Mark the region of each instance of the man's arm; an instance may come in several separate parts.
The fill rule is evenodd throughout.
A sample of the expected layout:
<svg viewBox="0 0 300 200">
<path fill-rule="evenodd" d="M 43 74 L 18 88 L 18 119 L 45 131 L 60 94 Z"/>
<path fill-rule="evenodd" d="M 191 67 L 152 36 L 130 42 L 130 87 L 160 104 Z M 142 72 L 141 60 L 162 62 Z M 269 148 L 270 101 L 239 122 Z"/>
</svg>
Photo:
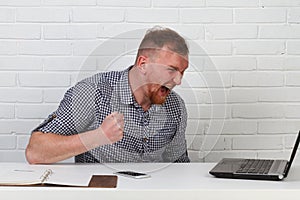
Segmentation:
<svg viewBox="0 0 300 200">
<path fill-rule="evenodd" d="M 60 135 L 53 133 L 45 133 L 37 131 L 32 133 L 29 143 L 26 149 L 26 158 L 28 162 L 32 164 L 45 163 L 52 163 L 67 159 L 74 156 L 85 152 L 102 145 L 114 143 L 122 139 L 123 135 L 124 122 L 123 115 L 116 113 L 112 113 L 106 117 L 100 127 L 94 130 L 89 131 L 79 134 L 68 136 Z"/>
<path fill-rule="evenodd" d="M 185 137 L 185 133 L 187 125 L 187 112 L 183 99 L 178 96 L 179 103 L 180 107 L 178 115 L 174 115 L 178 118 L 174 119 L 177 123 L 177 129 L 172 140 L 166 147 L 165 151 L 163 155 L 165 161 L 170 162 L 190 162 L 190 160 L 188 156 L 187 145 Z"/>
</svg>

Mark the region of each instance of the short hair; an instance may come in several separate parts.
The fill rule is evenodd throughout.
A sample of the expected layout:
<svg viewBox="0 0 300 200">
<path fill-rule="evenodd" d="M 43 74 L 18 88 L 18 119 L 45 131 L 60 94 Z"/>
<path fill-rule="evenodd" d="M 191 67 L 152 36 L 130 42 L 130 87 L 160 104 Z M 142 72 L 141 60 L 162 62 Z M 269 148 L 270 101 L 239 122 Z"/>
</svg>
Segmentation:
<svg viewBox="0 0 300 200">
<path fill-rule="evenodd" d="M 181 36 L 176 32 L 175 31 L 168 28 L 164 28 L 159 26 L 155 26 L 154 28 L 148 29 L 144 37 L 141 42 L 138 50 L 137 57 L 143 53 L 144 51 L 151 50 L 159 50 L 163 48 L 165 46 L 173 52 L 177 53 L 183 56 L 188 56 L 189 52 L 188 46 L 184 38 Z"/>
</svg>

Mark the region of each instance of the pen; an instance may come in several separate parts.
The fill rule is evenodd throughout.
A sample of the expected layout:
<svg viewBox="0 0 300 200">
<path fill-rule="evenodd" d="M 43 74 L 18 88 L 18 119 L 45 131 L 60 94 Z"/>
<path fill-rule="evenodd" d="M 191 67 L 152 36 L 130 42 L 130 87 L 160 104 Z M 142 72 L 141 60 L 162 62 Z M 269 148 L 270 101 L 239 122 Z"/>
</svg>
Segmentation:
<svg viewBox="0 0 300 200">
<path fill-rule="evenodd" d="M 13 171 L 26 172 L 35 172 L 32 170 L 24 170 L 20 169 L 16 169 Z"/>
</svg>

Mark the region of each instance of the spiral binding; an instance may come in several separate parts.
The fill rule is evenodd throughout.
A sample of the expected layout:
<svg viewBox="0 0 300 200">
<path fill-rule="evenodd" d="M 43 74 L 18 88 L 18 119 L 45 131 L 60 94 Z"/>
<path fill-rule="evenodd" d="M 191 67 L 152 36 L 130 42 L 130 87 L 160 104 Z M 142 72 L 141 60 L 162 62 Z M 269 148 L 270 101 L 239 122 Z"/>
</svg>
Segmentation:
<svg viewBox="0 0 300 200">
<path fill-rule="evenodd" d="M 43 183 L 49 179 L 49 178 L 53 173 L 53 172 L 51 169 L 47 169 L 44 173 L 40 178 L 42 183 Z"/>
</svg>

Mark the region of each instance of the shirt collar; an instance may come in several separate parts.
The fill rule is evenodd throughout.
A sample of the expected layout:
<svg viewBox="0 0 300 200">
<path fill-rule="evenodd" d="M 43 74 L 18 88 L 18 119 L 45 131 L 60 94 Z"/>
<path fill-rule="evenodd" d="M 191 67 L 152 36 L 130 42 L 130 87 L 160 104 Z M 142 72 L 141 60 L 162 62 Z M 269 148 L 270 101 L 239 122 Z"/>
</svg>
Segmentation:
<svg viewBox="0 0 300 200">
<path fill-rule="evenodd" d="M 121 103 L 126 104 L 134 104 L 135 102 L 135 101 L 129 82 L 129 70 L 134 66 L 130 66 L 130 67 L 123 71 L 123 74 L 122 72 L 118 87 L 119 89 L 120 99 Z"/>
</svg>

